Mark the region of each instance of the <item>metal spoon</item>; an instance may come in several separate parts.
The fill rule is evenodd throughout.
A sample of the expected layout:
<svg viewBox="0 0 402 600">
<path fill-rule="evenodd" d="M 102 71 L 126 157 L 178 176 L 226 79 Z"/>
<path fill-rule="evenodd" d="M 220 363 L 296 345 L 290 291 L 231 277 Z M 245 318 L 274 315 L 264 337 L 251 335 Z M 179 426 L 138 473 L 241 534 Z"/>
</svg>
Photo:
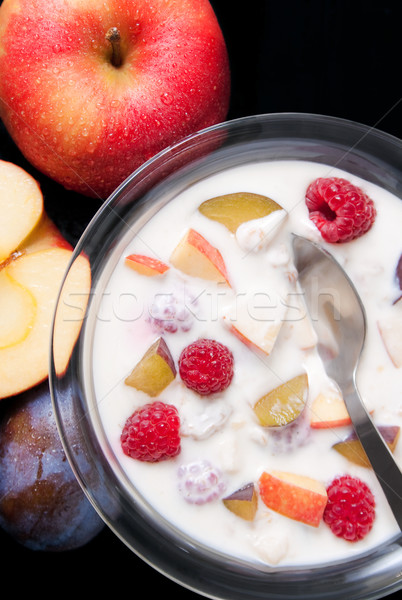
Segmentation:
<svg viewBox="0 0 402 600">
<path fill-rule="evenodd" d="M 395 461 L 391 452 L 372 420 L 362 401 L 356 385 L 356 376 L 365 341 L 367 324 L 364 306 L 352 282 L 337 261 L 326 251 L 317 244 L 293 233 L 294 262 L 299 274 L 299 281 L 313 325 L 318 338 L 318 351 L 328 376 L 336 382 L 341 391 L 354 428 L 381 486 L 400 529 L 402 530 L 402 473 Z"/>
</svg>

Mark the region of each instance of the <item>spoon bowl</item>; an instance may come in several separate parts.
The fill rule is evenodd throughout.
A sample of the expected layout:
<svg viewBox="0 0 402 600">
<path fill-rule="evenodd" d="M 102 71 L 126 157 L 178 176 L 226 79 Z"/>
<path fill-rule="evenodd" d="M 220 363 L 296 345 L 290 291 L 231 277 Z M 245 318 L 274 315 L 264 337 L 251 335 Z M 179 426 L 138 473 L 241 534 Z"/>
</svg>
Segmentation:
<svg viewBox="0 0 402 600">
<path fill-rule="evenodd" d="M 371 418 L 358 391 L 356 377 L 366 337 L 367 323 L 364 306 L 354 285 L 344 270 L 331 254 L 317 244 L 301 236 L 293 235 L 294 262 L 299 274 L 298 280 L 302 290 L 312 323 L 317 335 L 317 348 L 327 374 L 340 388 L 355 431 L 364 449 L 381 486 L 400 529 L 402 530 L 402 473 L 395 461 L 391 452 Z"/>
</svg>

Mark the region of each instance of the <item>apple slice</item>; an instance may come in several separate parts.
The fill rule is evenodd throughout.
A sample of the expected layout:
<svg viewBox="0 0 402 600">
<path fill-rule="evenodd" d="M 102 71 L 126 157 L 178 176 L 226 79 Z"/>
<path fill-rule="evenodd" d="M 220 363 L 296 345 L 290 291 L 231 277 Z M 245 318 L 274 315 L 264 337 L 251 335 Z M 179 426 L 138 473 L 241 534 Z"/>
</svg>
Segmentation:
<svg viewBox="0 0 402 600">
<path fill-rule="evenodd" d="M 40 219 L 35 227 L 29 235 L 18 248 L 16 252 L 25 253 L 30 253 L 53 247 L 63 248 L 72 250 L 72 246 L 64 237 L 58 228 L 55 224 L 44 211 Z"/>
<path fill-rule="evenodd" d="M 370 462 L 356 433 L 353 431 L 347 438 L 333 445 L 333 448 L 347 459 L 355 464 L 365 467 L 370 468 L 371 466 Z M 384 426 L 378 426 L 378 429 L 391 451 L 394 452 L 396 446 L 400 435 L 400 426 L 390 426 L 386 425 Z"/>
<path fill-rule="evenodd" d="M 176 377 L 176 369 L 173 358 L 167 345 L 163 338 L 158 338 L 149 348 L 141 359 L 134 368 L 131 373 L 125 380 L 126 384 L 139 390 L 144 392 L 152 397 L 158 396 Z"/>
<path fill-rule="evenodd" d="M 204 202 L 199 206 L 199 210 L 203 215 L 212 220 L 219 222 L 225 226 L 230 232 L 235 233 L 239 226 L 245 222 L 261 218 L 266 216 L 277 210 L 283 210 L 281 206 L 273 200 L 263 195 L 246 192 L 240 192 L 236 193 L 231 193 L 212 198 Z"/>
<path fill-rule="evenodd" d="M 0 285 L 10 300 L 6 301 L 10 316 L 10 322 L 14 323 L 16 330 L 8 329 L 7 338 L 9 343 L 0 347 L 0 398 L 14 395 L 44 380 L 48 375 L 50 338 L 52 321 L 60 286 L 72 255 L 71 251 L 64 248 L 51 248 L 36 252 L 25 254 L 8 263 L 1 271 Z M 75 317 L 64 322 L 64 333 L 59 350 L 59 361 L 66 361 L 71 352 L 71 345 L 75 340 L 82 323 L 82 310 L 74 312 Z M 87 260 L 82 258 L 80 269 L 76 278 L 77 285 L 80 295 L 74 294 L 75 307 L 87 301 L 89 292 L 90 273 Z M 10 306 L 11 297 L 18 299 L 14 308 Z M 1 287 L 0 297 L 4 294 Z"/>
<path fill-rule="evenodd" d="M 292 519 L 314 527 L 318 527 L 322 519 L 323 513 L 327 503 L 327 494 L 325 486 L 320 482 L 312 478 L 292 473 L 277 471 L 263 472 L 259 480 L 259 489 L 261 498 L 267 507 L 287 517 Z"/>
<path fill-rule="evenodd" d="M 250 483 L 222 499 L 224 505 L 232 512 L 243 519 L 249 521 L 254 520 L 258 505 L 258 497 L 254 483 Z"/>
<path fill-rule="evenodd" d="M 402 367 L 402 298 L 401 298 L 391 306 L 390 306 L 387 312 L 378 322 L 378 328 L 382 339 L 388 354 L 394 366 L 398 368 Z"/>
<path fill-rule="evenodd" d="M 261 425 L 267 427 L 281 427 L 289 424 L 295 421 L 302 413 L 306 405 L 308 394 L 308 377 L 306 373 L 303 373 L 282 384 L 269 392 L 260 399 L 254 406 L 254 411 Z"/>
<path fill-rule="evenodd" d="M 17 344 L 23 340 L 28 334 L 34 323 L 37 308 L 35 299 L 31 293 L 25 288 L 12 279 L 4 267 L 0 272 L 0 349 Z"/>
<path fill-rule="evenodd" d="M 229 279 L 225 264 L 221 254 L 218 249 L 211 245 L 203 236 L 193 229 L 189 229 L 173 252 L 170 259 L 173 266 L 185 273 L 191 276 L 222 283 L 229 284 Z"/>
<path fill-rule="evenodd" d="M 130 254 L 125 259 L 125 264 L 132 269 L 138 273 L 142 275 L 149 276 L 153 276 L 160 275 L 166 272 L 170 268 L 165 263 L 157 259 L 150 257 L 142 255 L 136 254 Z"/>
<path fill-rule="evenodd" d="M 23 169 L 12 163 L 0 160 L 0 263 L 6 260 L 18 247 L 34 228 L 38 222 L 43 212 L 43 197 L 38 183 Z"/>
<path fill-rule="evenodd" d="M 228 329 L 248 347 L 252 350 L 261 351 L 268 356 L 272 351 L 281 329 L 285 321 L 288 307 L 285 299 L 275 292 L 270 292 L 264 293 L 263 297 L 267 299 L 259 306 L 254 306 L 254 304 L 261 295 L 259 291 L 249 290 L 247 294 L 237 298 L 233 304 L 226 309 L 223 315 L 223 322 Z"/>
<path fill-rule="evenodd" d="M 350 424 L 351 420 L 341 393 L 338 387 L 335 385 L 330 387 L 326 390 L 319 393 L 313 401 L 311 405 L 311 411 L 310 426 L 315 429 L 319 429 L 339 427 L 345 426 Z"/>
</svg>

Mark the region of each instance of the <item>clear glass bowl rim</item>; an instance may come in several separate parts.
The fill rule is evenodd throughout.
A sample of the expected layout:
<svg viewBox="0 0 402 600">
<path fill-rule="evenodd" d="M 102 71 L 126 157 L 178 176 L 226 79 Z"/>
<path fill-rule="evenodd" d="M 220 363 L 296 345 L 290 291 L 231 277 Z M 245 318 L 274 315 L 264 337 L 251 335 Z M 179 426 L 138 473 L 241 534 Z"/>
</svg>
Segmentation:
<svg viewBox="0 0 402 600">
<path fill-rule="evenodd" d="M 383 597 L 401 588 L 402 552 L 398 539 L 384 546 L 368 557 L 361 557 L 346 564 L 300 569 L 273 569 L 266 572 L 250 570 L 175 538 L 157 523 L 147 522 L 132 506 L 124 491 L 119 488 L 107 466 L 85 414 L 85 401 L 79 365 L 80 337 L 78 340 L 67 371 L 62 374 L 56 373 L 53 352 L 58 327 L 54 322 L 51 345 L 49 381 L 56 420 L 67 457 L 85 493 L 107 525 L 135 554 L 169 578 L 190 590 L 211 598 L 237 600 L 243 599 L 260 600 L 315 598 L 334 600 L 343 598 L 346 592 L 349 600 L 369 600 Z M 265 115 L 255 115 L 221 123 L 191 135 L 161 152 L 132 173 L 101 206 L 85 230 L 75 249 L 66 278 L 74 262 L 83 251 L 89 257 L 94 274 L 103 267 L 99 247 L 106 244 L 112 245 L 109 224 L 114 220 L 113 230 L 121 216 L 120 207 L 131 206 L 131 195 L 137 193 L 136 205 L 154 185 L 153 174 L 171 163 L 178 172 L 189 168 L 182 160 L 190 151 L 211 140 L 220 142 L 224 148 L 251 143 L 252 139 L 281 142 L 306 140 L 314 146 L 333 146 L 338 160 L 340 156 L 374 165 L 367 177 L 402 198 L 402 141 L 392 135 L 358 123 L 330 116 L 298 113 L 273 113 Z M 72 416 L 75 423 L 74 437 L 68 432 Z M 77 434 L 81 444 L 81 453 L 77 457 L 76 446 Z M 212 149 L 209 159 L 216 151 Z"/>
</svg>

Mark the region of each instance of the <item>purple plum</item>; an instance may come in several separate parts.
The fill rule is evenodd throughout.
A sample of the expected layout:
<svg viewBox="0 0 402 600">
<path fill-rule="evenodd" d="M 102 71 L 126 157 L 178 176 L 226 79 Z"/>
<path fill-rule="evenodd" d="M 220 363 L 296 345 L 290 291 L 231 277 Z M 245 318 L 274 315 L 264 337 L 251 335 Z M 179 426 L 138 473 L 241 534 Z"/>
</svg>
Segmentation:
<svg viewBox="0 0 402 600">
<path fill-rule="evenodd" d="M 58 432 L 52 406 L 48 381 L 21 394 L 0 402 L 0 526 L 22 545 L 33 550 L 48 551 L 60 551 L 71 550 L 84 545 L 96 536 L 105 525 L 87 498 L 75 477 L 64 451 Z"/>
</svg>

